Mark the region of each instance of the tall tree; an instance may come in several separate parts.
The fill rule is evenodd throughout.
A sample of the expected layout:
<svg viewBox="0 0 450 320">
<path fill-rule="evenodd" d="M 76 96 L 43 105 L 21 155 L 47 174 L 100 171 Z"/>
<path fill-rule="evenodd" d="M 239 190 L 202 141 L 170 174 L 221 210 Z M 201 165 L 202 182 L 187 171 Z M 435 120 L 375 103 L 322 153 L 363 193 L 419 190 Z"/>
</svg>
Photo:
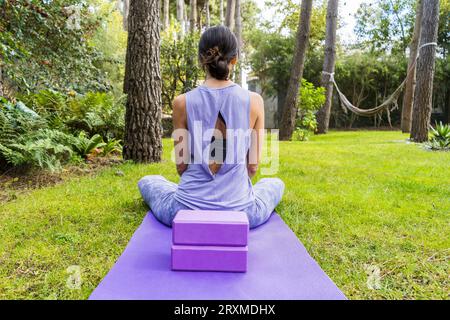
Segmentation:
<svg viewBox="0 0 450 320">
<path fill-rule="evenodd" d="M 432 102 L 433 82 L 435 67 L 436 48 L 435 44 L 422 47 L 417 64 L 417 85 L 414 99 L 411 134 L 411 139 L 417 142 L 423 142 L 428 141 L 428 131 L 430 122 L 432 107 Z M 426 0 L 423 5 L 420 41 L 421 45 L 437 42 L 439 19 L 439 0 Z"/>
<path fill-rule="evenodd" d="M 234 26 L 235 10 L 236 4 L 236 0 L 227 0 L 226 14 L 225 21 L 225 26 L 226 26 L 232 30 L 233 30 Z"/>
<path fill-rule="evenodd" d="M 220 22 L 223 26 L 224 22 L 224 0 L 220 0 L 219 14 L 220 18 Z"/>
<path fill-rule="evenodd" d="M 0 59 L 0 96 L 4 96 L 3 81 L 2 63 Z"/>
<path fill-rule="evenodd" d="M 205 7 L 206 23 L 206 27 L 209 28 L 211 23 L 210 20 L 210 7 L 209 0 L 205 0 Z"/>
<path fill-rule="evenodd" d="M 203 26 L 203 13 L 204 5 L 201 9 L 199 6 L 200 4 L 198 0 L 197 2 L 197 16 L 196 14 L 197 21 L 196 26 L 198 30 L 202 30 Z"/>
<path fill-rule="evenodd" d="M 160 59 L 160 4 L 159 0 L 131 0 L 129 14 L 129 30 L 126 59 L 124 91 L 127 95 L 124 146 L 123 154 L 124 158 L 140 162 L 155 162 L 161 160 L 162 146 L 161 138 L 162 134 L 161 126 L 162 116 Z"/>
<path fill-rule="evenodd" d="M 280 140 L 290 140 L 294 131 L 297 112 L 297 107 L 299 96 L 299 91 L 303 74 L 306 55 L 309 43 L 310 28 L 312 8 L 312 0 L 302 0 L 300 17 L 297 32 L 295 48 L 289 84 L 285 102 L 282 112 L 282 122 L 280 130 Z"/>
<path fill-rule="evenodd" d="M 416 16 L 414 30 L 412 39 L 410 45 L 410 54 L 408 66 L 408 75 L 404 93 L 402 111 L 401 128 L 403 133 L 409 133 L 411 130 L 412 114 L 414 98 L 414 94 L 416 85 L 416 67 L 411 68 L 416 62 L 418 47 L 420 40 L 421 25 L 422 15 L 422 10 L 423 0 L 417 0 L 416 9 Z"/>
<path fill-rule="evenodd" d="M 192 32 L 196 30 L 197 18 L 197 0 L 190 0 L 190 20 L 189 18 L 190 24 L 190 31 Z"/>
<path fill-rule="evenodd" d="M 186 33 L 189 29 L 189 20 L 188 16 L 187 11 L 188 6 L 186 5 L 184 5 L 184 11 L 183 9 L 184 13 L 183 11 L 184 17 L 184 21 L 185 23 L 184 28 L 186 31 Z"/>
<path fill-rule="evenodd" d="M 322 75 L 321 83 L 322 87 L 326 88 L 326 98 L 324 106 L 317 112 L 318 133 L 323 134 L 328 132 L 331 111 L 333 91 L 333 84 L 330 80 L 331 74 L 334 73 L 336 57 L 336 37 L 338 14 L 338 0 L 328 0 L 326 29 L 325 52 L 323 69 L 324 73 Z"/>
<path fill-rule="evenodd" d="M 163 5 L 163 28 L 166 29 L 168 28 L 170 23 L 169 16 L 169 12 L 170 4 L 169 0 L 164 0 Z"/>
<path fill-rule="evenodd" d="M 124 30 L 128 31 L 128 20 L 129 10 L 130 0 L 123 0 L 122 14 L 123 16 L 123 26 Z"/>
<path fill-rule="evenodd" d="M 374 51 L 389 51 L 393 53 L 397 53 L 404 54 L 406 48 L 408 44 L 408 31 L 412 26 L 414 22 L 414 0 L 378 0 L 376 1 L 363 1 L 360 6 L 356 15 L 356 23 L 355 32 L 359 39 L 364 42 L 364 45 Z"/>
<path fill-rule="evenodd" d="M 241 85 L 242 85 L 242 75 L 243 71 L 242 64 L 242 27 L 241 6 L 241 0 L 235 0 L 235 34 L 238 41 L 238 62 L 237 69 L 235 73 L 235 82 Z"/>
<path fill-rule="evenodd" d="M 92 14 L 82 0 L 71 1 L 52 1 L 51 3 L 43 1 L 0 1 L 0 62 L 3 73 L 4 84 L 3 93 L 8 96 L 16 92 L 36 92 L 43 89 L 61 90 L 61 88 L 68 90 L 75 89 L 79 94 L 87 91 L 106 90 L 108 83 L 105 72 L 100 67 L 104 61 L 101 49 L 93 45 L 94 36 L 106 20 L 100 12 L 94 19 Z"/>
<path fill-rule="evenodd" d="M 177 19 L 181 27 L 181 34 L 183 35 L 185 32 L 185 5 L 184 0 L 177 0 Z"/>
</svg>

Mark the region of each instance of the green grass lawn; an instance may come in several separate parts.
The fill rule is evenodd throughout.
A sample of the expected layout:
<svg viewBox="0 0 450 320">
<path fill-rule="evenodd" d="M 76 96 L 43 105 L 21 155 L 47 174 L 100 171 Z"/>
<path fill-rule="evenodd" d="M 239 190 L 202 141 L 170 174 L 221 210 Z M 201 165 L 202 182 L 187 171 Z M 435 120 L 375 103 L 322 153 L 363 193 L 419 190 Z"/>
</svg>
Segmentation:
<svg viewBox="0 0 450 320">
<path fill-rule="evenodd" d="M 450 291 L 449 281 L 450 227 L 450 153 L 425 151 L 421 146 L 404 143 L 407 136 L 397 132 L 335 132 L 325 136 L 313 137 L 308 143 L 293 142 L 280 144 L 280 168 L 278 176 L 286 182 L 286 193 L 278 211 L 324 270 L 349 298 L 390 299 L 448 299 Z M 0 205 L 0 298 L 13 299 L 86 299 L 112 266 L 125 247 L 131 236 L 142 220 L 147 209 L 141 200 L 136 184 L 140 177 L 149 174 L 161 174 L 174 181 L 178 181 L 174 166 L 170 160 L 170 141 L 165 140 L 165 159 L 161 164 L 143 165 L 125 164 L 102 171 L 95 176 L 78 177 L 62 184 L 19 195 L 17 199 Z M 81 267 L 82 290 L 69 289 L 66 285 L 69 274 L 66 269 L 74 264 Z M 379 289 L 370 289 L 366 282 L 372 278 L 370 270 L 380 270 Z M 118 170 L 125 172 L 123 177 L 114 174 Z"/>
</svg>

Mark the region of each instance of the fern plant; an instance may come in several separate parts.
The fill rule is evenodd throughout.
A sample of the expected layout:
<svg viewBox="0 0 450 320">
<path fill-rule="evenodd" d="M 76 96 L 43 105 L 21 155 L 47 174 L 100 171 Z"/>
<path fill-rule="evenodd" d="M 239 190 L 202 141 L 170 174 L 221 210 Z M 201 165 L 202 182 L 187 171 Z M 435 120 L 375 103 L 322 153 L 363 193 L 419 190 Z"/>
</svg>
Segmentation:
<svg viewBox="0 0 450 320">
<path fill-rule="evenodd" d="M 21 136 L 16 142 L 7 144 L 0 144 L 0 153 L 8 163 L 14 166 L 21 166 L 38 167 L 43 169 L 47 169 L 51 171 L 59 171 L 61 168 L 63 163 L 68 162 L 72 155 L 73 151 L 65 141 L 69 141 L 68 137 L 64 133 L 47 129 Z"/>
<path fill-rule="evenodd" d="M 90 138 L 87 137 L 85 132 L 83 131 L 79 133 L 79 134 L 74 141 L 73 146 L 74 151 L 82 157 L 85 158 L 89 155 L 93 153 L 96 149 L 100 149 L 107 145 L 104 143 L 103 138 L 98 134 L 96 134 Z"/>
<path fill-rule="evenodd" d="M 52 171 L 60 170 L 62 163 L 67 162 L 71 157 L 73 153 L 71 147 L 73 137 L 62 132 L 55 130 L 46 129 L 48 125 L 46 121 L 36 113 L 20 102 L 13 104 L 7 101 L 4 98 L 0 100 L 0 158 L 1 162 L 14 166 L 38 167 Z"/>
<path fill-rule="evenodd" d="M 123 137 L 124 131 L 124 120 L 125 112 L 124 101 L 125 95 L 116 100 L 113 95 L 108 93 L 89 93 L 84 96 L 70 101 L 71 115 L 65 124 L 73 131 L 85 131 L 89 135 L 100 134 L 104 140 L 115 139 L 119 139 Z"/>
<path fill-rule="evenodd" d="M 46 121 L 33 112 L 24 112 L 24 105 L 20 103 L 20 102 L 14 105 L 2 98 L 0 101 L 0 143 L 16 142 L 18 138 L 23 135 L 47 127 Z"/>
<path fill-rule="evenodd" d="M 47 138 L 48 139 L 42 139 L 27 141 L 23 144 L 12 144 L 10 147 L 14 149 L 22 155 L 22 162 L 15 165 L 24 165 L 28 164 L 52 171 L 59 171 L 62 167 L 61 163 L 69 160 L 73 151 L 67 146 L 60 144 L 55 144 L 52 140 Z"/>
<path fill-rule="evenodd" d="M 107 156 L 111 154 L 120 154 L 122 153 L 122 149 L 121 140 L 111 139 L 103 146 L 101 154 L 103 156 Z"/>
<path fill-rule="evenodd" d="M 67 97 L 63 93 L 49 89 L 45 89 L 38 92 L 26 95 L 19 95 L 19 98 L 39 113 L 42 117 L 46 119 L 48 127 L 55 129 L 63 129 L 65 125 L 65 121 L 68 114 Z"/>
</svg>

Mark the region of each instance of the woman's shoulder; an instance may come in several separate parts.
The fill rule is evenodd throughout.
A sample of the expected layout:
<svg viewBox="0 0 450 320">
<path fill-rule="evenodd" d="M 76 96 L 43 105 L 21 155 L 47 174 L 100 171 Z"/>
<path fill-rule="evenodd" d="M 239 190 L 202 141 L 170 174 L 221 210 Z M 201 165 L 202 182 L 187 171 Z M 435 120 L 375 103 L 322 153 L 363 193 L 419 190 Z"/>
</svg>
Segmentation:
<svg viewBox="0 0 450 320">
<path fill-rule="evenodd" d="M 186 107 L 186 94 L 181 94 L 174 98 L 172 105 L 174 111 L 184 111 Z"/>
<path fill-rule="evenodd" d="M 264 101 L 261 95 L 255 92 L 251 91 L 249 91 L 249 95 L 250 95 L 251 102 L 258 104 L 263 104 L 264 102 Z"/>
<path fill-rule="evenodd" d="M 250 107 L 251 111 L 258 114 L 259 113 L 264 110 L 264 101 L 261 95 L 255 92 L 249 91 L 250 99 Z"/>
<path fill-rule="evenodd" d="M 263 99 L 260 94 L 257 93 L 244 88 L 238 84 L 235 84 L 232 86 L 227 87 L 230 89 L 230 93 L 240 97 L 244 100 L 250 100 L 250 104 L 259 104 L 263 103 Z"/>
</svg>

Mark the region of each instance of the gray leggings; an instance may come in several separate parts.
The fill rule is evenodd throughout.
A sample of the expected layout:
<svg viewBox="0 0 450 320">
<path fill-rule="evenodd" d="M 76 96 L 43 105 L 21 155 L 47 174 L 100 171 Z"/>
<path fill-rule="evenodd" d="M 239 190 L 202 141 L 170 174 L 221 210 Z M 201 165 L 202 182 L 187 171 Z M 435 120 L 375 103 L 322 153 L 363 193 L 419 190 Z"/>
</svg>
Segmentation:
<svg viewBox="0 0 450 320">
<path fill-rule="evenodd" d="M 174 197 L 177 188 L 177 184 L 173 183 L 158 175 L 144 176 L 138 183 L 139 190 L 144 200 L 148 205 L 154 215 L 158 220 L 166 225 L 171 226 L 172 221 L 179 210 L 187 210 L 191 209 L 177 201 Z M 264 178 L 257 182 L 253 187 L 255 197 L 255 201 L 246 212 L 250 223 L 250 228 L 255 228 L 261 225 L 267 221 L 278 204 L 281 200 L 285 187 L 283 182 L 277 178 Z"/>
</svg>

